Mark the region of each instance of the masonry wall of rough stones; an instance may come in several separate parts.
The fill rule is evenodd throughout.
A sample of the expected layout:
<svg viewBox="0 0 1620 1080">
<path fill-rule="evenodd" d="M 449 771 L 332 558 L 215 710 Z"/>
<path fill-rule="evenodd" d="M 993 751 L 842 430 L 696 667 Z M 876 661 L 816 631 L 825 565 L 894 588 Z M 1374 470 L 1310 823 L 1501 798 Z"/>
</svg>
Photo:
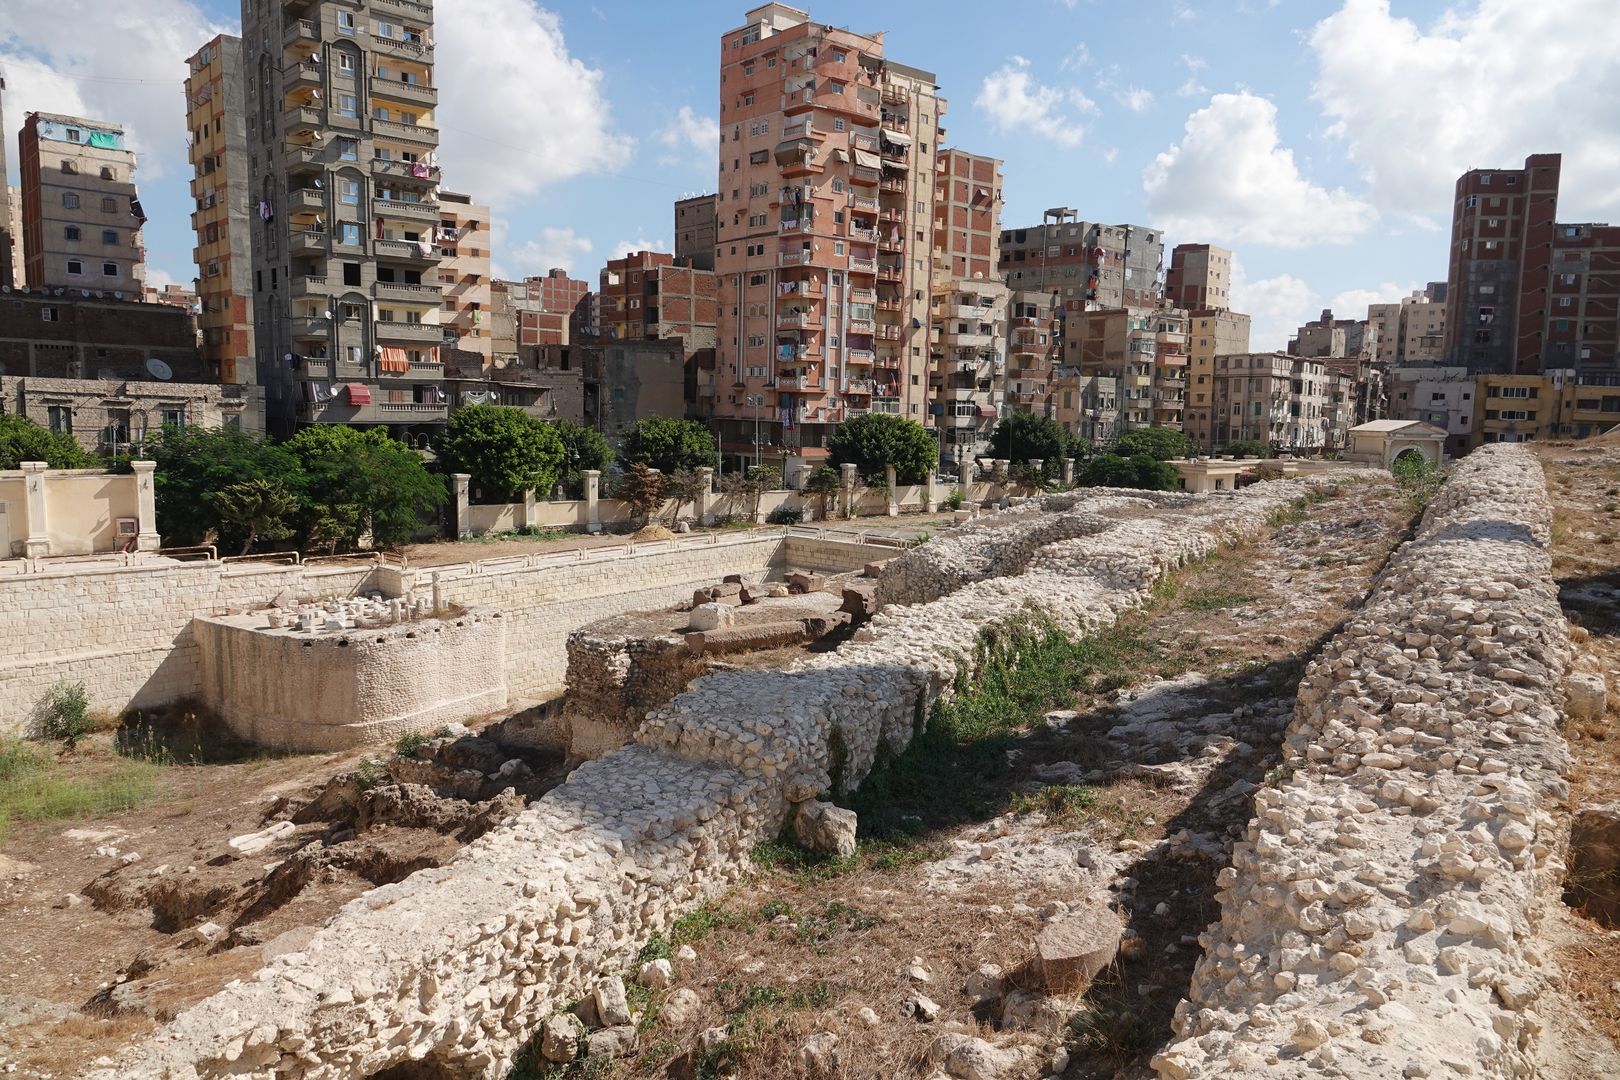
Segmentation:
<svg viewBox="0 0 1620 1080">
<path fill-rule="evenodd" d="M 901 753 L 960 668 L 973 671 L 980 636 L 1037 614 L 1075 632 L 1101 625 L 1144 598 L 1158 574 L 1229 539 L 1261 530 L 1269 513 L 1304 493 L 1302 482 L 1275 482 L 1234 495 L 1199 498 L 1155 521 L 1127 505 L 1115 525 L 1097 534 L 1050 544 L 1034 552 L 1019 575 L 962 584 L 929 603 L 889 607 L 836 652 L 807 659 L 790 671 L 740 672 L 706 676 L 642 725 L 636 744 L 583 765 L 565 783 L 461 852 L 451 863 L 367 894 L 341 909 L 303 952 L 280 956 L 260 972 L 187 1011 L 101 1077 L 299 1075 L 314 1080 L 361 1078 L 410 1060 L 433 1076 L 495 1078 L 551 1011 L 580 996 L 595 973 L 625 968 L 645 938 L 747 871 L 752 846 L 776 834 L 792 805 L 833 787 L 848 790 L 869 770 L 881 744 Z M 1055 515 L 1074 503 L 1053 501 Z"/>
<path fill-rule="evenodd" d="M 261 615 L 196 620 L 192 627 L 201 655 L 200 697 L 239 736 L 260 746 L 304 752 L 332 751 L 392 741 L 410 731 L 429 731 L 436 725 L 495 713 L 506 706 L 504 621 L 500 612 L 471 611 L 444 618 L 427 619 L 379 628 L 309 634 L 268 628 Z"/>
<path fill-rule="evenodd" d="M 0 577 L 0 734 L 22 731 L 41 696 L 58 680 L 83 681 L 94 708 L 152 707 L 199 691 L 200 660 L 191 619 L 262 605 L 283 589 L 317 598 L 349 596 L 374 584 L 370 566 L 323 568 L 293 566 L 241 567 L 228 573 L 215 562 Z"/>
<path fill-rule="evenodd" d="M 1553 815 L 1568 793 L 1560 712 L 1569 652 L 1548 550 L 1552 516 L 1541 469 L 1531 452 L 1489 445 L 1465 458 L 1427 511 L 1418 535 L 1395 553 L 1365 605 L 1306 671 L 1284 751 L 1293 776 L 1256 792 L 1256 816 L 1219 880 L 1222 917 L 1202 937 L 1205 953 L 1176 1019 L 1177 1040 L 1153 1062 L 1162 1078 L 1533 1076 L 1531 1046 L 1542 1025 L 1534 1007 L 1553 963 L 1530 942 L 1541 903 L 1555 898 L 1566 825 Z"/>
</svg>

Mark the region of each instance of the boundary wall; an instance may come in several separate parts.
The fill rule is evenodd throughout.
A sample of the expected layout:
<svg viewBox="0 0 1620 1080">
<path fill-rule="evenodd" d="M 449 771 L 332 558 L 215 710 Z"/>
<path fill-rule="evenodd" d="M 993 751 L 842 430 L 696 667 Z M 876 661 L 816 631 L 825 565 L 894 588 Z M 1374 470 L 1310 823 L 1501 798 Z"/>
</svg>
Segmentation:
<svg viewBox="0 0 1620 1080">
<path fill-rule="evenodd" d="M 1205 952 L 1176 1016 L 1177 1039 L 1152 1062 L 1161 1078 L 1535 1076 L 1536 999 L 1554 973 L 1531 939 L 1541 904 L 1556 900 L 1568 823 L 1553 811 L 1567 800 L 1568 751 L 1561 734 L 1562 690 L 1570 655 L 1548 551 L 1552 516 L 1541 467 L 1527 449 L 1487 445 L 1462 460 L 1427 511 L 1416 538 L 1397 550 L 1362 608 L 1307 669 L 1284 749 L 1293 776 L 1255 792 L 1256 816 L 1219 879 L 1221 917 L 1201 938 Z"/>
<path fill-rule="evenodd" d="M 795 802 L 858 785 L 883 750 L 902 753 L 960 671 L 973 673 L 984 641 L 1036 614 L 1076 633 L 1108 624 L 1123 610 L 1144 600 L 1162 573 L 1233 540 L 1261 532 L 1270 513 L 1301 495 L 1312 482 L 1280 481 L 1255 485 L 1238 495 L 1192 498 L 1155 516 L 1127 504 L 1112 528 L 1039 546 L 1016 575 L 972 581 L 925 603 L 891 605 L 835 653 L 806 658 L 791 670 L 726 672 L 707 676 L 645 721 L 633 745 L 584 764 L 564 783 L 440 867 L 372 891 L 341 908 L 303 951 L 279 956 L 255 974 L 193 1007 L 97 1077 L 148 1078 L 300 1075 L 311 1080 L 360 1080 L 408 1064 L 421 1076 L 497 1079 L 549 1014 L 581 996 L 600 972 L 622 970 L 647 936 L 749 871 L 753 845 L 776 834 Z M 1059 495 L 1042 501 L 1050 514 L 1107 512 L 1088 492 L 1089 509 L 1073 511 L 1082 498 Z M 992 535 L 994 518 L 962 526 L 963 533 Z"/>
</svg>

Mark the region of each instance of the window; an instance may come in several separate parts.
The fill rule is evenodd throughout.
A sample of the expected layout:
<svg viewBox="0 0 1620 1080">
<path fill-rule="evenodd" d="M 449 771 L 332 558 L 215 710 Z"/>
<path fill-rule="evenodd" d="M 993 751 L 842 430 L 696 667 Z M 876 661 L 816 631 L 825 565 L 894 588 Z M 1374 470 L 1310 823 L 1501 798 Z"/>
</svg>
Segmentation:
<svg viewBox="0 0 1620 1080">
<path fill-rule="evenodd" d="M 1476 208 L 1478 205 L 1478 195 L 1468 195 L 1465 200 L 1465 206 L 1468 208 Z"/>
<path fill-rule="evenodd" d="M 66 273 L 75 276 L 81 276 L 83 273 L 83 265 L 81 260 L 68 260 L 66 264 Z"/>
<path fill-rule="evenodd" d="M 337 19 L 337 28 L 339 33 L 352 36 L 356 31 L 356 17 L 354 12 L 346 11 L 339 11 Z"/>
<path fill-rule="evenodd" d="M 842 118 L 834 118 L 834 130 L 837 132 L 842 132 L 846 130 L 846 121 Z"/>
<path fill-rule="evenodd" d="M 65 137 L 68 141 L 77 142 L 83 141 L 80 129 L 70 127 L 65 130 Z"/>
<path fill-rule="evenodd" d="M 352 75 L 355 64 L 354 58 L 351 53 L 339 51 L 338 56 L 338 64 L 339 70 Z M 340 15 L 340 33 L 341 29 L 342 19 Z M 352 21 L 352 14 L 348 18 Z"/>
<path fill-rule="evenodd" d="M 341 179 L 339 185 L 340 201 L 345 204 L 357 206 L 359 199 L 360 182 L 353 179 Z"/>
<path fill-rule="evenodd" d="M 43 322 L 60 322 L 58 309 L 54 306 L 45 306 L 41 308 L 41 317 Z"/>
<path fill-rule="evenodd" d="M 338 243 L 345 245 L 358 246 L 362 243 L 361 238 L 360 225 L 355 222 L 341 222 L 338 226 L 339 230 Z"/>
<path fill-rule="evenodd" d="M 116 170 L 112 167 L 108 166 L 102 166 L 100 170 L 100 175 L 103 180 L 117 180 Z"/>
<path fill-rule="evenodd" d="M 390 112 L 388 108 L 383 106 L 378 106 L 373 108 L 373 119 L 386 122 L 390 120 Z"/>
<path fill-rule="evenodd" d="M 68 406 L 49 406 L 47 410 L 49 430 L 54 433 L 63 434 L 71 434 L 73 429 L 72 420 L 72 409 Z"/>
<path fill-rule="evenodd" d="M 348 320 L 357 320 L 363 317 L 363 310 L 361 305 L 351 302 L 340 304 L 340 313 L 343 319 Z M 358 350 L 359 346 L 352 346 L 351 350 Z M 357 357 L 353 358 L 357 361 Z"/>
<path fill-rule="evenodd" d="M 394 25 L 388 22 L 379 20 L 376 24 L 376 36 L 391 39 L 400 37 Z"/>
<path fill-rule="evenodd" d="M 108 277 L 119 277 L 119 265 L 115 262 L 108 261 L 102 264 L 102 275 Z"/>
<path fill-rule="evenodd" d="M 62 206 L 65 208 L 74 209 L 79 208 L 80 204 L 79 195 L 73 192 L 64 192 L 62 196 Z"/>
<path fill-rule="evenodd" d="M 185 416 L 183 408 L 164 408 L 162 412 L 162 423 L 164 427 L 172 427 L 178 429 L 183 429 L 185 425 Z"/>
<path fill-rule="evenodd" d="M 61 159 L 60 166 L 60 171 L 65 174 L 77 174 L 78 170 L 77 163 L 71 159 Z"/>
<path fill-rule="evenodd" d="M 81 239 L 81 230 L 79 226 L 64 226 L 64 239 L 70 241 L 77 241 Z"/>
<path fill-rule="evenodd" d="M 358 161 L 358 140 L 350 138 L 344 138 L 340 137 L 337 141 L 338 149 L 338 159 L 348 161 Z"/>
<path fill-rule="evenodd" d="M 361 284 L 361 268 L 359 263 L 343 263 L 343 272 L 344 284 L 347 286 L 357 286 Z"/>
<path fill-rule="evenodd" d="M 111 229 L 104 229 L 102 232 L 102 241 L 104 245 L 118 245 L 120 241 L 117 230 Z"/>
<path fill-rule="evenodd" d="M 103 212 L 112 213 L 118 211 L 117 202 L 114 197 L 108 196 L 101 199 L 101 208 Z"/>
</svg>

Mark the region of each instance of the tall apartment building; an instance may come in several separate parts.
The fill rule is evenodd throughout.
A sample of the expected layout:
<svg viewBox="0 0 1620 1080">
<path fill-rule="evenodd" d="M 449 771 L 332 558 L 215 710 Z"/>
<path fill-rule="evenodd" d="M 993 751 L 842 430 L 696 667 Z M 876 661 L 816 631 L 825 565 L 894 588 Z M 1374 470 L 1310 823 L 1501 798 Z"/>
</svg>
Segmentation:
<svg viewBox="0 0 1620 1080">
<path fill-rule="evenodd" d="M 22 285 L 26 283 L 22 241 L 22 201 L 20 187 L 0 183 L 0 187 L 5 187 L 6 193 L 2 201 L 7 204 L 5 212 L 9 214 L 9 226 L 1 226 L 6 232 L 6 242 L 8 249 L 5 253 L 6 265 L 0 265 L 0 279 L 9 284 Z M 0 137 L 0 146 L 5 140 Z"/>
<path fill-rule="evenodd" d="M 1322 360 L 1281 353 L 1253 353 L 1216 357 L 1213 387 L 1213 442 L 1220 447 L 1236 440 L 1257 440 L 1285 450 L 1332 450 L 1344 447 L 1349 424 L 1352 389 L 1348 377 L 1328 370 Z"/>
<path fill-rule="evenodd" d="M 273 428 L 284 434 L 308 422 L 383 424 L 397 437 L 420 444 L 447 416 L 440 348 L 446 343 L 441 308 L 437 145 L 431 3 L 421 0 L 243 0 L 254 268 L 254 330 Z"/>
<path fill-rule="evenodd" d="M 29 287 L 71 288 L 139 297 L 145 273 L 145 255 L 142 234 L 145 217 L 133 179 L 137 159 L 126 147 L 123 128 L 108 122 L 64 115 L 37 112 L 28 114 L 20 138 L 19 165 L 23 204 L 25 271 Z"/>
<path fill-rule="evenodd" d="M 1064 322 L 1062 353 L 1063 369 L 1073 371 L 1082 379 L 1098 376 L 1114 378 L 1117 391 L 1115 429 L 1101 433 L 1100 441 L 1108 442 L 1133 429 L 1155 426 L 1155 384 L 1161 381 L 1157 376 L 1160 320 L 1158 310 L 1137 308 L 1097 309 L 1069 312 Z M 1178 369 L 1185 373 L 1185 355 Z M 1176 336 L 1167 327 L 1166 336 Z"/>
<path fill-rule="evenodd" d="M 1446 291 L 1444 283 L 1431 283 L 1423 290 L 1418 290 L 1397 302 L 1369 305 L 1367 319 L 1377 330 L 1376 362 L 1384 366 L 1405 364 L 1431 365 L 1440 361 L 1444 354 Z"/>
<path fill-rule="evenodd" d="M 1230 305 L 1230 292 L 1233 252 L 1219 246 L 1207 244 L 1179 244 L 1173 249 L 1165 286 L 1166 298 L 1172 306 L 1192 311 L 1229 309 Z"/>
<path fill-rule="evenodd" d="M 999 240 L 999 259 L 1003 277 L 1015 292 L 1038 292 L 1054 298 L 1069 312 L 1091 306 L 1099 308 L 1157 308 L 1164 295 L 1160 278 L 1164 253 L 1162 233 L 1155 228 L 1128 224 L 1110 225 L 1080 220 L 1078 209 L 1056 208 L 1045 211 L 1041 225 L 1002 230 Z"/>
<path fill-rule="evenodd" d="M 1620 379 L 1620 228 L 1601 223 L 1565 223 L 1557 221 L 1561 154 L 1541 154 L 1528 156 L 1521 170 L 1473 170 L 1460 177 L 1456 185 L 1448 278 L 1445 362 L 1478 373 L 1536 374 L 1544 370 L 1575 370 L 1582 380 Z"/>
<path fill-rule="evenodd" d="M 674 205 L 675 258 L 695 268 L 712 271 L 715 267 L 717 195 L 694 196 L 677 200 Z"/>
<path fill-rule="evenodd" d="M 440 258 L 438 276 L 443 295 L 440 322 L 443 327 L 446 347 L 461 353 L 475 354 L 482 365 L 489 365 L 493 355 L 491 251 L 491 212 L 488 206 L 473 203 L 469 196 L 440 189 L 438 196 L 441 217 L 435 240 Z"/>
<path fill-rule="evenodd" d="M 14 213 L 20 212 L 12 201 L 18 198 L 17 191 L 8 184 L 7 144 L 10 130 L 6 127 L 4 105 L 6 86 L 4 74 L 0 71 L 0 285 L 9 286 L 24 282 L 14 274 L 14 250 L 22 243 L 17 228 L 14 224 Z"/>
<path fill-rule="evenodd" d="M 1251 319 L 1249 315 L 1222 309 L 1202 309 L 1189 312 L 1188 352 L 1189 358 L 1183 430 L 1200 449 L 1216 449 L 1213 439 L 1214 374 L 1216 357 L 1250 352 Z"/>
<path fill-rule="evenodd" d="M 933 399 L 930 410 L 940 436 L 942 461 L 948 466 L 987 453 L 991 433 L 1005 403 L 1005 348 L 1010 293 L 998 272 L 995 247 L 999 231 L 1002 185 L 1001 160 L 947 148 L 938 154 L 934 198 L 932 319 L 930 391 Z"/>
<path fill-rule="evenodd" d="M 804 12 L 775 2 L 754 9 L 721 39 L 720 128 L 716 269 L 721 300 L 714 417 L 724 448 L 739 457 L 759 451 L 822 458 L 827 432 L 847 416 L 876 410 L 927 421 L 928 328 L 931 282 L 935 158 L 944 106 L 933 75 L 886 59 L 881 34 L 868 36 L 816 23 Z"/>
<path fill-rule="evenodd" d="M 185 86 L 190 136 L 192 219 L 203 354 L 222 383 L 254 384 L 258 379 L 252 315 L 251 222 L 242 39 L 220 34 L 187 60 L 189 72 Z"/>
</svg>

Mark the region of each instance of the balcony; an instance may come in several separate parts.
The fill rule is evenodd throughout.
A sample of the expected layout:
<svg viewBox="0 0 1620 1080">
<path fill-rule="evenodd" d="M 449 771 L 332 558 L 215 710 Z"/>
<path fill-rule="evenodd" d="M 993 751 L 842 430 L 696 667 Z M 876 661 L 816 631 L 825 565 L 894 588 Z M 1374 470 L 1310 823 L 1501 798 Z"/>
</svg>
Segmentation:
<svg viewBox="0 0 1620 1080">
<path fill-rule="evenodd" d="M 797 217 L 787 218 L 780 221 L 779 231 L 783 233 L 791 233 L 804 231 L 810 229 L 813 224 L 813 217 L 808 212 Z"/>
<path fill-rule="evenodd" d="M 778 258 L 779 266 L 787 266 L 806 265 L 811 261 L 812 252 L 804 250 L 791 250 L 780 252 Z"/>
<path fill-rule="evenodd" d="M 323 159 L 323 149 L 318 145 L 289 144 L 284 159 L 285 168 L 290 172 L 297 172 L 310 169 L 318 169 L 322 167 Z"/>
<path fill-rule="evenodd" d="M 318 24 L 313 21 L 305 19 L 299 19 L 288 24 L 284 30 L 283 39 L 283 47 L 289 47 L 300 42 L 314 43 L 320 41 Z"/>
<path fill-rule="evenodd" d="M 877 199 L 870 197 L 851 194 L 849 201 L 849 205 L 854 208 L 860 210 L 876 211 L 879 205 Z"/>
<path fill-rule="evenodd" d="M 882 179 L 879 185 L 882 191 L 902 193 L 906 190 L 906 181 L 902 178 L 895 177 L 891 178 Z"/>
<path fill-rule="evenodd" d="M 299 420 L 310 423 L 426 423 L 443 422 L 447 417 L 448 403 L 392 402 L 375 400 L 375 394 L 373 403 L 362 406 L 353 405 L 344 400 L 334 400 L 329 402 L 300 404 Z"/>
<path fill-rule="evenodd" d="M 787 140 L 815 137 L 821 134 L 815 130 L 812 119 L 807 119 L 785 125 L 782 130 L 782 137 Z"/>
<path fill-rule="evenodd" d="M 376 281 L 373 286 L 373 295 L 378 299 L 389 299 L 420 303 L 438 304 L 443 296 L 438 284 L 420 284 L 397 282 Z"/>
<path fill-rule="evenodd" d="M 289 88 L 298 87 L 313 89 L 320 89 L 324 82 L 321 64 L 308 61 L 301 61 L 284 68 L 284 85 Z"/>
<path fill-rule="evenodd" d="M 898 341 L 901 337 L 901 332 L 899 327 L 895 326 L 883 326 L 878 328 L 875 335 L 879 340 L 892 341 Z"/>
<path fill-rule="evenodd" d="M 409 178 L 426 182 L 438 183 L 440 176 L 440 169 L 436 166 L 430 166 L 421 162 L 410 162 L 373 158 L 371 165 L 372 175 L 379 177 L 396 177 Z"/>
<path fill-rule="evenodd" d="M 436 324 L 417 323 L 397 321 L 385 321 L 379 320 L 375 325 L 377 340 L 415 343 L 442 344 L 444 328 Z"/>
<path fill-rule="evenodd" d="M 381 55 L 398 57 L 426 64 L 433 63 L 433 46 L 427 42 L 406 40 L 375 35 L 370 36 L 373 50 Z"/>
<path fill-rule="evenodd" d="M 817 327 L 819 322 L 818 317 L 808 312 L 790 312 L 779 315 L 778 326 L 785 329 L 790 328 L 808 328 Z"/>
<path fill-rule="evenodd" d="M 330 320 L 325 318 L 316 318 L 292 316 L 288 318 L 289 333 L 295 338 L 319 338 L 324 340 L 330 336 Z M 320 358 L 319 363 L 324 369 L 328 362 L 325 358 Z"/>
<path fill-rule="evenodd" d="M 856 303 L 874 303 L 876 300 L 876 295 L 874 290 L 867 288 L 852 288 L 849 294 L 849 301 Z"/>
<path fill-rule="evenodd" d="M 373 201 L 373 206 L 376 213 L 385 217 L 402 218 L 413 220 L 426 220 L 437 222 L 440 217 L 439 203 L 426 201 L 412 202 L 378 198 Z"/>
<path fill-rule="evenodd" d="M 875 332 L 876 327 L 874 322 L 870 319 L 858 318 L 851 318 L 848 322 L 848 332 L 854 334 L 871 334 Z"/>
<path fill-rule="evenodd" d="M 861 166 L 856 166 L 850 170 L 850 178 L 853 183 L 868 185 L 878 185 L 881 180 L 881 174 L 879 170 Z"/>
<path fill-rule="evenodd" d="M 302 210 L 324 211 L 326 207 L 325 193 L 322 189 L 310 187 L 296 189 L 289 191 L 288 198 L 289 209 L 293 211 Z"/>
<path fill-rule="evenodd" d="M 880 281 L 895 283 L 903 282 L 903 270 L 896 266 L 885 266 L 877 268 L 877 275 Z M 895 308 L 886 310 L 898 310 L 898 304 Z"/>
<path fill-rule="evenodd" d="M 875 362 L 875 353 L 872 349 L 850 348 L 846 350 L 846 361 L 850 364 L 862 364 L 869 365 Z"/>
<path fill-rule="evenodd" d="M 863 258 L 850 258 L 848 265 L 849 271 L 853 273 L 872 274 L 877 273 L 878 269 L 875 259 Z"/>
<path fill-rule="evenodd" d="M 415 262 L 436 262 L 439 257 L 436 250 L 430 246 L 428 252 L 424 254 L 419 243 L 401 240 L 378 239 L 373 242 L 374 253 L 381 258 L 396 259 Z"/>
<path fill-rule="evenodd" d="M 871 379 L 849 379 L 844 393 L 869 397 L 875 393 L 876 385 L 875 381 Z"/>
<path fill-rule="evenodd" d="M 416 83 L 408 83 L 398 79 L 379 78 L 374 76 L 369 80 L 373 97 L 400 102 L 405 102 L 430 107 L 437 103 L 437 87 Z"/>
<path fill-rule="evenodd" d="M 288 250 L 293 255 L 325 254 L 329 248 L 327 231 L 319 229 L 306 229 L 293 232 L 289 239 Z"/>
<path fill-rule="evenodd" d="M 438 134 L 437 129 L 421 125 L 374 119 L 371 124 L 373 137 L 437 147 L 438 143 Z"/>
<path fill-rule="evenodd" d="M 873 243 L 878 242 L 879 238 L 878 230 L 874 228 L 864 228 L 852 225 L 847 232 L 851 238 L 865 241 L 869 243 Z"/>
<path fill-rule="evenodd" d="M 307 129 L 312 130 L 319 129 L 322 125 L 321 110 L 310 106 L 293 106 L 284 110 L 283 118 L 285 126 L 290 130 Z"/>
<path fill-rule="evenodd" d="M 780 389 L 797 390 L 809 389 L 819 386 L 819 380 L 811 377 L 802 376 L 786 376 L 778 378 L 776 386 Z"/>
<path fill-rule="evenodd" d="M 291 295 L 295 297 L 314 297 L 323 299 L 333 294 L 333 286 L 325 276 L 305 275 L 291 278 Z"/>
<path fill-rule="evenodd" d="M 432 20 L 433 15 L 431 6 L 411 0 L 371 0 L 371 5 L 374 10 L 380 12 L 393 12 L 407 19 L 413 19 L 428 22 Z"/>
</svg>

